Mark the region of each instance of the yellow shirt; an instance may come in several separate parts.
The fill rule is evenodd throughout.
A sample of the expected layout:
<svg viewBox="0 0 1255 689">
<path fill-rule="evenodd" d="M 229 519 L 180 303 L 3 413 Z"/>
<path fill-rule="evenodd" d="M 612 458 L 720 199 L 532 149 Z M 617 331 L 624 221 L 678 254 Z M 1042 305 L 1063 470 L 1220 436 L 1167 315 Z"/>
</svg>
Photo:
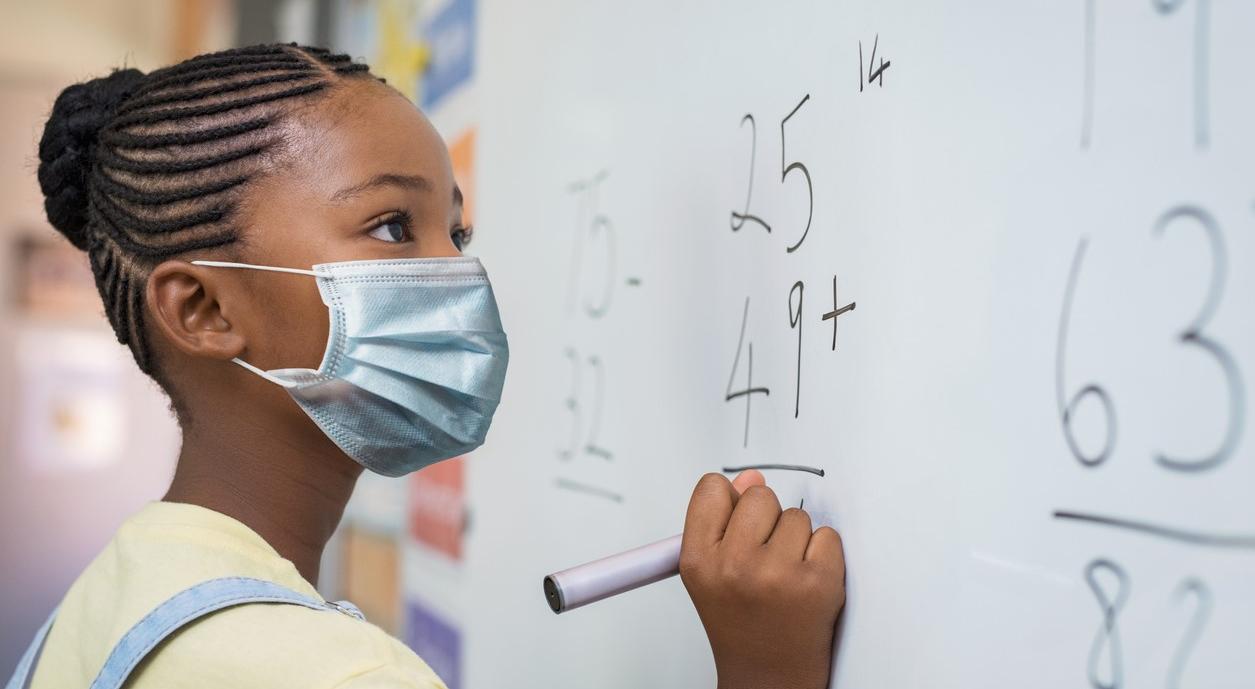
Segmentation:
<svg viewBox="0 0 1255 689">
<path fill-rule="evenodd" d="M 212 510 L 189 504 L 153 502 L 125 521 L 109 544 L 73 584 L 62 603 L 35 672 L 30 689 L 87 689 L 118 640 L 141 618 L 169 597 L 201 581 L 222 576 L 244 576 L 275 582 L 314 599 L 323 600 L 314 587 L 304 580 L 291 562 L 281 557 L 267 542 L 241 522 Z M 246 604 L 214 613 L 184 628 L 150 654 L 132 675 L 127 689 L 210 689 L 218 687 L 245 689 L 448 689 L 430 667 L 407 647 L 376 626 L 347 615 L 284 604 Z"/>
</svg>

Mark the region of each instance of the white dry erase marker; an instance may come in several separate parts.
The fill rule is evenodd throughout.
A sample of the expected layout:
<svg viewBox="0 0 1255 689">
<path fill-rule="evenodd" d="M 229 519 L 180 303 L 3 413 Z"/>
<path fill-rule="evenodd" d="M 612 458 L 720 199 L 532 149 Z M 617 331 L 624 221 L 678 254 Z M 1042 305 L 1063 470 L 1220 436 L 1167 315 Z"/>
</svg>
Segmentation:
<svg viewBox="0 0 1255 689">
<path fill-rule="evenodd" d="M 547 603 L 555 613 L 562 613 L 678 574 L 682 535 L 676 535 L 669 538 L 564 570 L 544 577 L 543 587 Z"/>
</svg>

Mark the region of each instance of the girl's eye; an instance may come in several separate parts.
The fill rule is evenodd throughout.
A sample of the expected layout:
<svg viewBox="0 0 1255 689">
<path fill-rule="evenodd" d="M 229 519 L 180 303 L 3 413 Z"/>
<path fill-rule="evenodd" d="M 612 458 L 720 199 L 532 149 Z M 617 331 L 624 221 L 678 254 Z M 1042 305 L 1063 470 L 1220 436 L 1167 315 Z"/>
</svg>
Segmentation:
<svg viewBox="0 0 1255 689">
<path fill-rule="evenodd" d="M 411 229 L 411 219 L 408 213 L 397 213 L 383 221 L 368 233 L 371 237 L 384 241 L 394 243 L 406 242 L 412 240 Z"/>
<path fill-rule="evenodd" d="M 451 237 L 456 247 L 459 251 L 463 251 L 470 242 L 474 231 L 473 226 L 463 226 L 459 225 L 454 227 L 451 231 Z"/>
</svg>

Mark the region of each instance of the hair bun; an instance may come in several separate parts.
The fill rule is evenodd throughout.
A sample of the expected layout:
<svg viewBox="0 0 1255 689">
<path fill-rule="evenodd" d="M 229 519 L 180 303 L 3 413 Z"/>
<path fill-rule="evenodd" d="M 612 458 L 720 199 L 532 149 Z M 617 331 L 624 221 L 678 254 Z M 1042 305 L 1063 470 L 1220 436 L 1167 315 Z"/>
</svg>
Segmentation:
<svg viewBox="0 0 1255 689">
<path fill-rule="evenodd" d="M 137 69 L 114 70 L 109 76 L 69 86 L 56 99 L 40 140 L 38 178 L 45 200 L 45 209 L 49 222 L 76 247 L 84 250 L 88 248 L 87 225 L 88 193 L 87 184 L 92 165 L 95 145 L 101 129 L 112 119 L 118 108 L 135 90 L 146 75 Z"/>
</svg>

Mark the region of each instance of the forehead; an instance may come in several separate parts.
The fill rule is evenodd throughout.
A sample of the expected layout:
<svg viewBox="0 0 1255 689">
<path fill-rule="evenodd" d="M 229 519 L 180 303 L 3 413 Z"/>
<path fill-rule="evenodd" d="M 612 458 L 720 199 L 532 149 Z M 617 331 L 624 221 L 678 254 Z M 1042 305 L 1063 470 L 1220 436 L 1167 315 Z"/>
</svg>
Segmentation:
<svg viewBox="0 0 1255 689">
<path fill-rule="evenodd" d="M 340 190 L 381 174 L 419 175 L 428 179 L 438 194 L 452 196 L 454 184 L 449 154 L 439 134 L 416 106 L 393 88 L 373 81 L 355 80 L 340 83 L 325 97 L 296 113 L 285 123 L 287 144 L 285 148 L 282 175 L 290 189 L 314 199 L 328 201 Z M 299 184 L 291 185 L 294 179 L 299 179 Z"/>
</svg>

